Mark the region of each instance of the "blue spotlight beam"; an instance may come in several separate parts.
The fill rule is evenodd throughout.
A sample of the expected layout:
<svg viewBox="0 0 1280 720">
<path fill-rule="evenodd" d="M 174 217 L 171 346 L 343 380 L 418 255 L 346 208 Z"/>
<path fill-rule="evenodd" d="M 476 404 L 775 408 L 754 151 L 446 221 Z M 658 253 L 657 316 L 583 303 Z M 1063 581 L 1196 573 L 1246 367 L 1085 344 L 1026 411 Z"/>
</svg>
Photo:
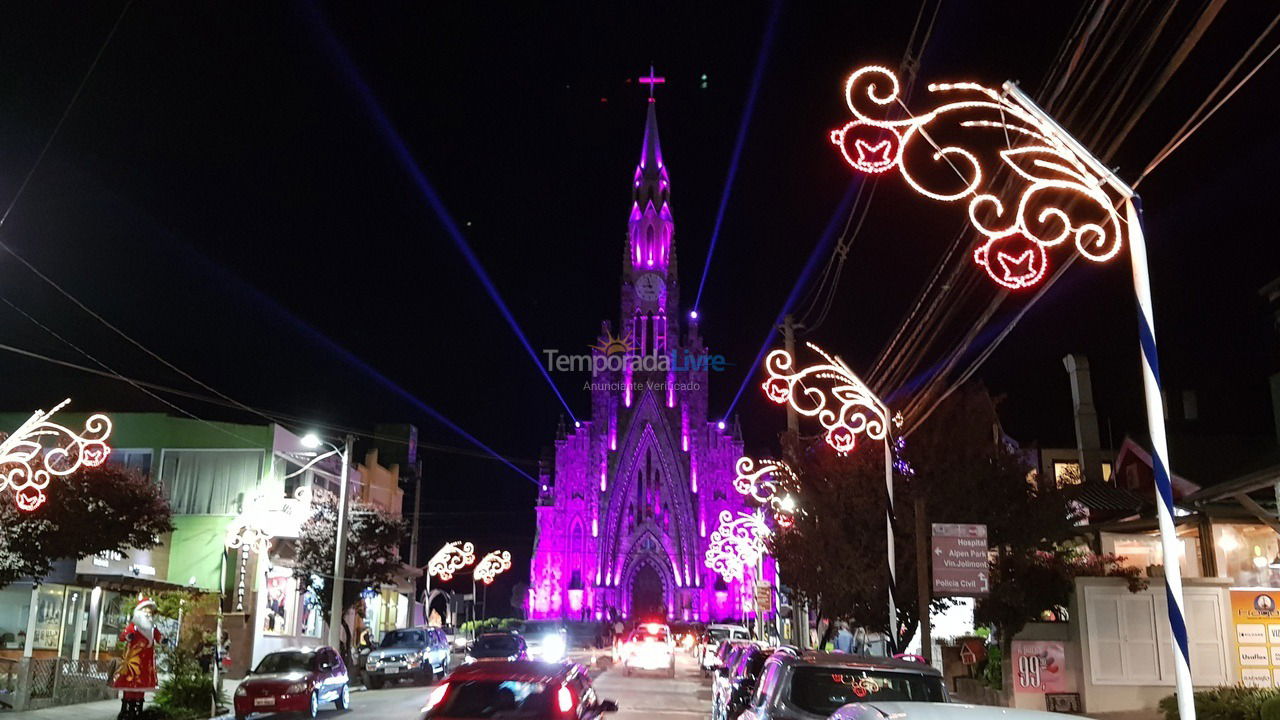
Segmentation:
<svg viewBox="0 0 1280 720">
<path fill-rule="evenodd" d="M 578 422 L 574 413 L 550 376 L 478 258 L 475 254 L 443 201 L 418 164 L 398 131 L 355 66 L 348 53 L 312 5 L 308 4 L 309 17 L 335 61 L 335 66 L 356 92 L 363 107 L 378 127 L 381 136 L 423 197 L 431 207 L 455 246 L 470 266 L 491 299 L 535 365 L 574 423 Z"/>
<path fill-rule="evenodd" d="M 774 39 L 775 30 L 782 6 L 782 0 L 774 0 L 765 30 L 739 126 L 709 245 L 694 304 L 692 309 L 696 312 L 699 307 L 715 249 L 717 244 L 729 198 L 731 194 L 741 155 L 753 116 L 756 101 L 764 70 L 767 65 Z"/>
<path fill-rule="evenodd" d="M 767 334 L 755 358 L 747 369 L 742 382 L 725 413 L 724 418 L 730 418 L 746 388 L 751 382 L 756 369 L 769 349 L 779 326 L 806 286 L 815 269 L 834 241 L 840 219 L 847 216 L 861 182 L 861 178 L 855 178 L 847 188 L 839 204 L 824 229 L 822 235 L 809 256 L 781 309 L 773 321 Z"/>
</svg>

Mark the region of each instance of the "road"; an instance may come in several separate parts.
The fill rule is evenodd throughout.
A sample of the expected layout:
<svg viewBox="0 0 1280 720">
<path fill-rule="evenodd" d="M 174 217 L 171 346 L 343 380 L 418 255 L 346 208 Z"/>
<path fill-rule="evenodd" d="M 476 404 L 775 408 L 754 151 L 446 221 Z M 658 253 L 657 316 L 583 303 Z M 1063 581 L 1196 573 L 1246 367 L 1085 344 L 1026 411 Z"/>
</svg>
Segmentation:
<svg viewBox="0 0 1280 720">
<path fill-rule="evenodd" d="M 710 697 L 709 682 L 703 680 L 692 658 L 683 652 L 677 656 L 677 678 L 669 679 L 660 675 L 627 677 L 620 671 L 593 672 L 598 697 L 618 702 L 621 712 L 607 716 L 608 720 L 642 720 L 646 718 L 657 718 L 661 720 L 704 720 L 709 717 Z M 320 720 L 414 720 L 430 692 L 430 687 L 407 685 L 393 685 L 383 689 L 352 692 L 352 711 L 341 714 L 330 706 L 321 710 Z M 254 716 L 254 720 L 294 720 L 284 715 Z"/>
</svg>

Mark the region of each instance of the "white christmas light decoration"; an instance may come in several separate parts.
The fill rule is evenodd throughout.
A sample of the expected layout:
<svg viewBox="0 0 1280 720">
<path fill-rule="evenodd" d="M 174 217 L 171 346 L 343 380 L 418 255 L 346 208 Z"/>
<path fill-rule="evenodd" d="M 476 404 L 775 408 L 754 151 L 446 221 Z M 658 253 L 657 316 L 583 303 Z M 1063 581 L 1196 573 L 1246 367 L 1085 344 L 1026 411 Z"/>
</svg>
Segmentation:
<svg viewBox="0 0 1280 720">
<path fill-rule="evenodd" d="M 268 553 L 272 539 L 276 537 L 298 537 L 301 526 L 309 516 L 311 511 L 312 489 L 305 486 L 297 489 L 292 497 L 272 496 L 259 492 L 246 502 L 242 511 L 228 527 L 225 538 L 225 546 L 233 550 L 244 548 L 249 551 L 263 555 Z"/>
<path fill-rule="evenodd" d="M 105 414 L 93 414 L 86 419 L 83 433 L 77 433 L 49 419 L 71 401 L 67 399 L 48 411 L 38 410 L 14 432 L 0 442 L 0 492 L 8 490 L 12 493 L 16 507 L 21 511 L 30 512 L 40 507 L 47 499 L 45 491 L 52 477 L 66 477 L 84 467 L 95 467 L 104 464 L 111 450 L 106 443 L 113 427 L 110 419 Z"/>
<path fill-rule="evenodd" d="M 453 541 L 445 544 L 432 556 L 427 565 L 428 575 L 436 577 L 443 582 L 447 582 L 453 578 L 454 573 L 476 562 L 473 542 Z"/>
<path fill-rule="evenodd" d="M 840 358 L 829 354 L 810 342 L 805 344 L 826 361 L 794 372 L 795 360 L 786 350 L 774 350 L 766 357 L 765 366 L 768 378 L 761 384 L 768 398 L 779 405 L 787 403 L 801 415 L 816 418 L 826 431 L 826 442 L 841 454 L 846 454 L 854 448 L 857 435 L 861 433 L 874 440 L 886 440 L 890 422 L 901 423 L 900 416 L 890 416 L 890 411 L 879 399 L 849 368 Z M 805 384 L 818 383 L 831 386 L 828 391 Z"/>
<path fill-rule="evenodd" d="M 705 565 L 719 574 L 727 582 L 742 577 L 745 567 L 757 565 L 764 553 L 764 541 L 771 533 L 760 513 L 752 514 L 739 513 L 736 518 L 729 510 L 723 510 L 719 516 L 720 525 L 711 535 L 705 557 Z"/>
<path fill-rule="evenodd" d="M 1083 256 L 1098 263 L 1111 259 L 1121 249 L 1124 223 L 1116 204 L 1125 201 L 1107 184 L 1107 172 L 1063 137 L 1047 120 L 1017 101 L 1007 84 L 1002 92 L 973 82 L 929 84 L 929 91 L 949 99 L 928 112 L 898 120 L 884 120 L 886 106 L 897 104 L 905 111 L 896 74 L 883 66 L 866 66 L 851 74 L 845 85 L 846 103 L 856 119 L 831 133 L 831 138 L 852 167 L 866 173 L 881 173 L 896 168 L 911 187 L 924 196 L 941 201 L 967 200 L 971 225 L 988 239 L 974 251 L 974 259 L 994 281 L 1013 290 L 1037 284 L 1045 275 L 1049 261 L 1046 251 L 1070 238 Z M 1018 177 L 1017 198 L 1007 204 L 997 196 L 996 169 L 1007 166 Z"/>
<path fill-rule="evenodd" d="M 481 558 L 474 572 L 474 577 L 487 585 L 492 583 L 496 576 L 512 568 L 512 561 L 510 551 L 492 551 Z"/>
<path fill-rule="evenodd" d="M 784 481 L 794 487 L 797 483 L 795 474 L 784 461 L 769 459 L 757 460 L 744 456 L 737 461 L 734 487 L 741 494 L 749 496 L 756 502 L 769 507 L 777 524 L 781 527 L 788 527 L 792 525 L 797 504 L 793 496 L 785 492 Z"/>
</svg>

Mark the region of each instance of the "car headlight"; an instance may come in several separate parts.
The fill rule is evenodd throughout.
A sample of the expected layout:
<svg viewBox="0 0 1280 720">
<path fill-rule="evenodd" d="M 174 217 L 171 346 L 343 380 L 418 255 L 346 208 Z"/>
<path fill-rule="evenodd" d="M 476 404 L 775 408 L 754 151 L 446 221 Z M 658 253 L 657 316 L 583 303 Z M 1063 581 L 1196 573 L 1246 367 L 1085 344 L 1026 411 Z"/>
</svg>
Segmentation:
<svg viewBox="0 0 1280 720">
<path fill-rule="evenodd" d="M 548 636 L 543 639 L 541 650 L 541 656 L 545 661 L 556 662 L 564 658 L 566 649 L 565 639 L 557 634 Z"/>
<path fill-rule="evenodd" d="M 464 648 L 467 644 L 466 638 L 462 637 L 457 637 L 454 641 L 454 647 L 459 648 Z"/>
<path fill-rule="evenodd" d="M 301 694 L 309 691 L 308 683 L 304 682 L 299 682 L 289 685 L 286 689 L 286 694 Z"/>
<path fill-rule="evenodd" d="M 238 697 L 246 697 L 248 694 L 246 685 L 241 684 L 243 685 L 239 685 L 235 691 L 235 695 Z"/>
</svg>

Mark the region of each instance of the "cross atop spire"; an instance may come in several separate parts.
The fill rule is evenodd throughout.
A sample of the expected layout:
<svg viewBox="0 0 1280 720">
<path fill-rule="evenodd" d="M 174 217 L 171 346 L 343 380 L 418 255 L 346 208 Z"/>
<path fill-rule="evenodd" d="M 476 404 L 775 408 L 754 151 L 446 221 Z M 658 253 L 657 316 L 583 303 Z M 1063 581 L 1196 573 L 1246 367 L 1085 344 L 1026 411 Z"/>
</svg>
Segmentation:
<svg viewBox="0 0 1280 720">
<path fill-rule="evenodd" d="M 639 78 L 639 83 L 649 85 L 649 102 L 654 102 L 654 93 L 656 85 L 665 83 L 665 77 L 656 76 L 654 67 L 651 63 L 649 70 L 649 74 Z"/>
</svg>

